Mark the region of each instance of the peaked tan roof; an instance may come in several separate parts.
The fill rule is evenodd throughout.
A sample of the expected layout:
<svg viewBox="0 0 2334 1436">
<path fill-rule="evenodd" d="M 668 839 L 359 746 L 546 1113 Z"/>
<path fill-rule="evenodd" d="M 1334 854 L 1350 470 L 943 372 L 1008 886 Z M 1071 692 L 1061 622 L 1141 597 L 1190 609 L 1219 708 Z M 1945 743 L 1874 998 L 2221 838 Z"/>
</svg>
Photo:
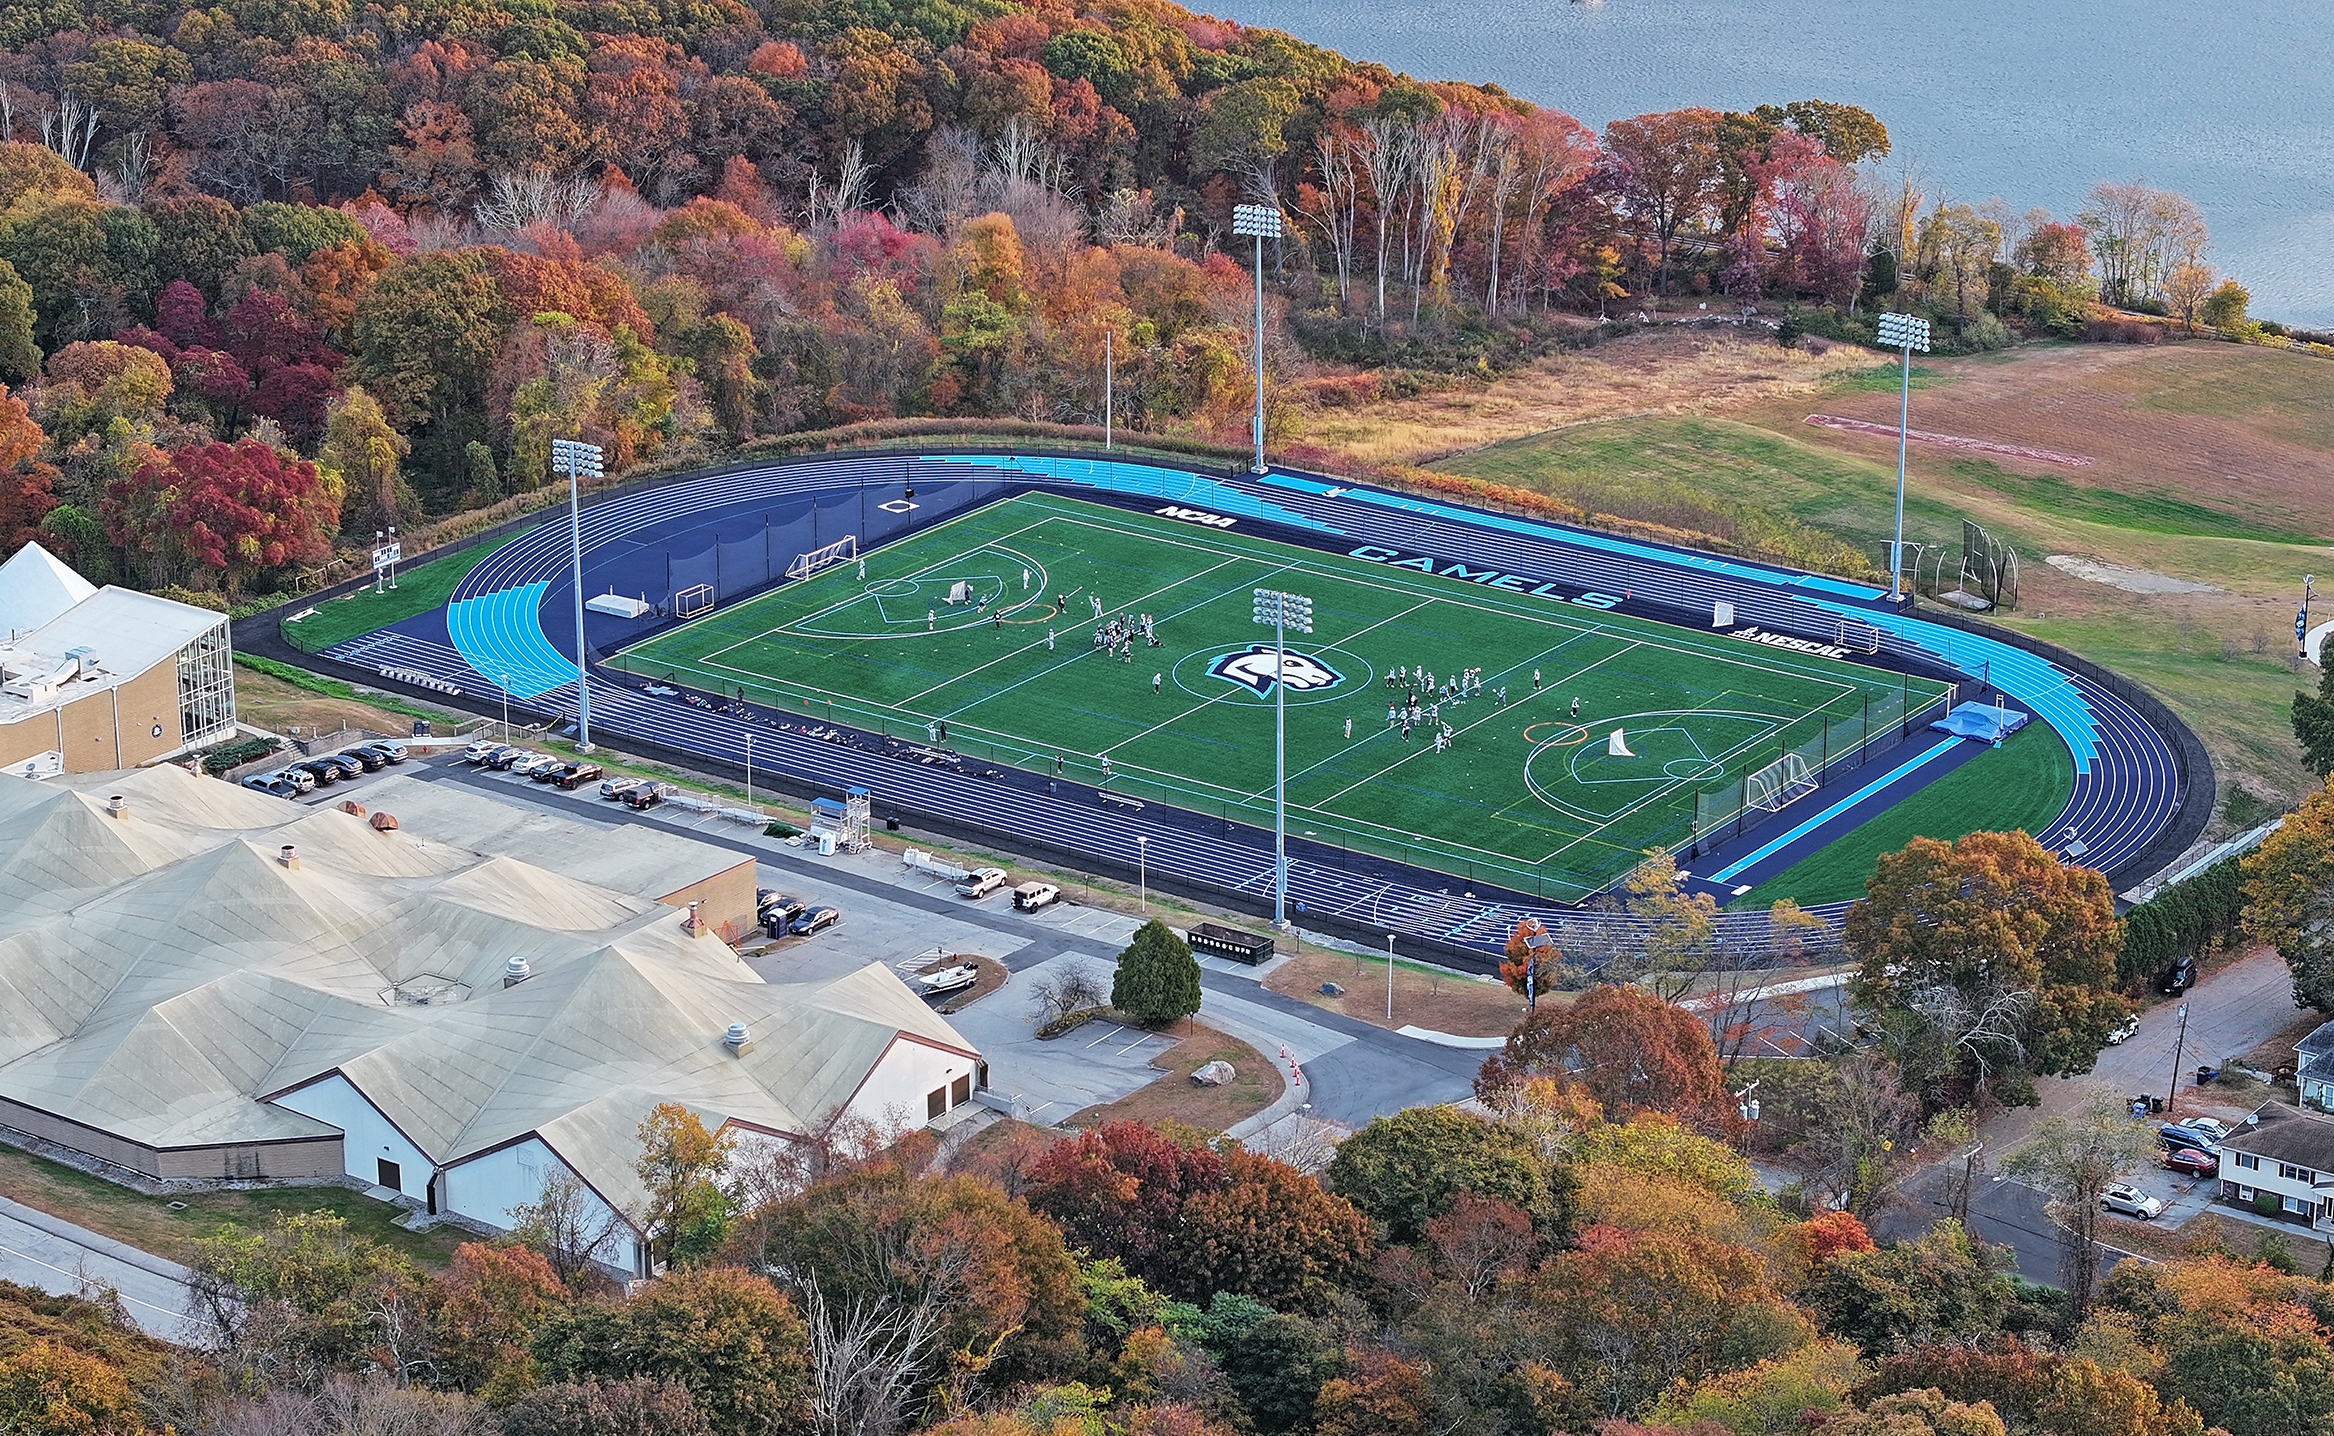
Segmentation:
<svg viewBox="0 0 2334 1436">
<path fill-rule="evenodd" d="M 38 782 L 0 776 L 0 1095 L 152 1147 L 174 1147 L 322 1135 L 333 1129 L 269 1101 L 339 1072 L 440 1165 L 537 1133 L 608 1197 L 635 1199 L 635 1131 L 658 1101 L 680 1102 L 707 1117 L 780 1133 L 802 1133 L 851 1097 L 886 1050 L 902 1036 L 971 1054 L 951 1028 L 880 964 L 824 984 L 767 985 L 717 939 L 686 935 L 676 909 L 504 857 L 474 853 L 326 808 L 302 807 L 169 767 Z M 750 1026 L 756 1048 L 741 1059 L 721 1044 L 728 1024 Z M 525 958 L 532 976 L 506 989 L 501 983 L 510 958 Z"/>
</svg>

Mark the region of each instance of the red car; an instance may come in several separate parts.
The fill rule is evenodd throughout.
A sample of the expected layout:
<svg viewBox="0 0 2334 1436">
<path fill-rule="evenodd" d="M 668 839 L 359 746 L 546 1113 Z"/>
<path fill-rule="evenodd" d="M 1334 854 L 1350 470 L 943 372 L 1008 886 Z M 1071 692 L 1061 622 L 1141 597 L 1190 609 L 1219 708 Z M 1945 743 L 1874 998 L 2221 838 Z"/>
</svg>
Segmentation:
<svg viewBox="0 0 2334 1436">
<path fill-rule="evenodd" d="M 2218 1158 L 2203 1151 L 2186 1148 L 2166 1153 L 2162 1164 L 2171 1170 L 2195 1177 L 2210 1177 L 2216 1175 L 2218 1167 Z"/>
</svg>

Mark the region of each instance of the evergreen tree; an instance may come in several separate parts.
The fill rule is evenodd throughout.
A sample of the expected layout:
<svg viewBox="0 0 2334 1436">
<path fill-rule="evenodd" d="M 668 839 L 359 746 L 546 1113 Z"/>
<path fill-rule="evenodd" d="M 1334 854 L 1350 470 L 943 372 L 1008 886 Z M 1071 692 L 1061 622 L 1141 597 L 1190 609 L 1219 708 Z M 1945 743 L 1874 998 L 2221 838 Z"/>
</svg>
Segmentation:
<svg viewBox="0 0 2334 1436">
<path fill-rule="evenodd" d="M 2334 772 L 2334 665 L 2322 669 L 2316 696 L 2297 690 L 2292 709 L 2292 725 L 2303 750 L 2304 759 L 2312 772 L 2323 776 Z"/>
<path fill-rule="evenodd" d="M 1112 985 L 1111 1005 L 1145 1026 L 1159 1027 L 1195 1013 L 1201 1005 L 1200 969 L 1187 944 L 1162 922 L 1154 919 L 1144 924 L 1119 959 Z"/>
</svg>

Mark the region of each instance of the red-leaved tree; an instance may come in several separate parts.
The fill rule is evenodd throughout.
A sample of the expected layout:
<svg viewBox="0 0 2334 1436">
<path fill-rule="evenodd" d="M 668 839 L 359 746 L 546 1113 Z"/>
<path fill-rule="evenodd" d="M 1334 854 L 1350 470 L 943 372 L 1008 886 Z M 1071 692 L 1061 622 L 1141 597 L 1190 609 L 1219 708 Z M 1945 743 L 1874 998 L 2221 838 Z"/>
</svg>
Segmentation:
<svg viewBox="0 0 2334 1436">
<path fill-rule="evenodd" d="M 190 446 L 142 466 L 131 477 L 111 484 L 102 510 L 112 542 L 143 558 L 156 584 L 182 577 L 184 569 L 212 569 L 226 593 L 239 593 L 255 576 L 293 564 L 321 562 L 330 556 L 330 536 L 337 531 L 342 497 L 339 484 L 308 461 L 286 458 L 254 439 L 231 444 L 214 442 Z"/>
<path fill-rule="evenodd" d="M 1543 1005 L 1514 1031 L 1503 1050 L 1486 1061 L 1475 1083 L 1478 1094 L 1488 1097 L 1535 1077 L 1547 1077 L 1581 1088 L 1596 1098 L 1614 1120 L 1636 1111 L 1662 1111 L 1702 1130 L 1722 1128 L 1732 1116 L 1711 1031 L 1706 1021 L 1635 986 L 1597 987 L 1571 1003 Z"/>
</svg>

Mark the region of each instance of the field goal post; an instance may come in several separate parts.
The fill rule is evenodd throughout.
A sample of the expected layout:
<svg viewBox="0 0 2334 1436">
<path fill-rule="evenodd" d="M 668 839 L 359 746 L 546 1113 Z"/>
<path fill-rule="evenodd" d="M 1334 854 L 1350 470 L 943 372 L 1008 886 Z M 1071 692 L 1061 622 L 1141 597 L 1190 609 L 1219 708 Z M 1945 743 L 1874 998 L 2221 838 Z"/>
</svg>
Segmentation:
<svg viewBox="0 0 2334 1436">
<path fill-rule="evenodd" d="M 807 578 L 822 568 L 841 562 L 854 562 L 858 557 L 856 535 L 847 535 L 835 541 L 797 556 L 785 571 L 786 578 L 795 579 Z"/>
<path fill-rule="evenodd" d="M 707 585 L 699 585 L 679 591 L 674 598 L 674 612 L 677 617 L 685 619 L 695 617 L 711 610 L 715 605 L 714 589 Z"/>
<path fill-rule="evenodd" d="M 1788 752 L 1782 757 L 1748 775 L 1745 781 L 1745 808 L 1772 813 L 1816 789 L 1818 785 L 1805 758 L 1797 752 Z"/>
</svg>

